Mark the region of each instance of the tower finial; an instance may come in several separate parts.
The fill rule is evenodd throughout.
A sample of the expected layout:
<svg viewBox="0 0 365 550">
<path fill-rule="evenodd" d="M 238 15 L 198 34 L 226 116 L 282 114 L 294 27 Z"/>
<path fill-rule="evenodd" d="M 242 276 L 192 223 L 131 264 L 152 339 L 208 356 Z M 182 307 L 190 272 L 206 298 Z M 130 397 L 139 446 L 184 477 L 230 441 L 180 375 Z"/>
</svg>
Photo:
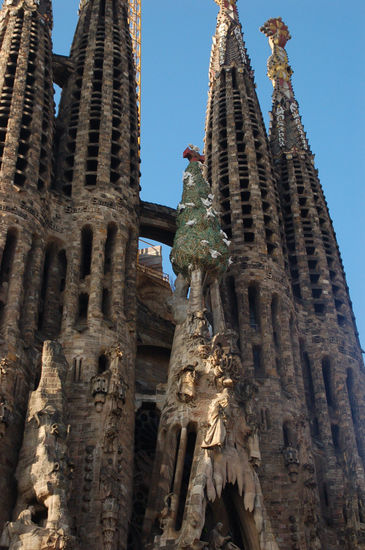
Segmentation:
<svg viewBox="0 0 365 550">
<path fill-rule="evenodd" d="M 272 55 L 269 57 L 267 66 L 268 70 L 268 76 L 273 84 L 274 88 L 280 88 L 281 91 L 287 98 L 294 97 L 291 82 L 291 77 L 293 71 L 289 64 L 287 54 L 284 48 L 286 44 L 291 38 L 287 25 L 282 21 L 281 17 L 269 19 L 260 29 L 269 39 L 269 43 L 272 50 Z"/>
<path fill-rule="evenodd" d="M 213 39 L 213 45 L 211 53 L 210 72 L 210 86 L 216 77 L 218 76 L 223 68 L 230 69 L 235 66 L 240 72 L 249 67 L 249 61 L 247 56 L 237 9 L 236 0 L 214 0 L 220 7 L 217 19 L 216 33 Z"/>
<path fill-rule="evenodd" d="M 272 143 L 277 140 L 280 150 L 308 150 L 309 148 L 306 136 L 299 113 L 297 102 L 295 98 L 292 86 L 291 78 L 293 71 L 289 63 L 287 54 L 284 48 L 291 36 L 287 25 L 279 17 L 270 19 L 259 29 L 269 38 L 269 44 L 272 50 L 272 54 L 269 58 L 267 64 L 268 76 L 272 82 L 274 88 L 273 99 L 272 121 L 270 131 L 270 135 Z"/>
</svg>

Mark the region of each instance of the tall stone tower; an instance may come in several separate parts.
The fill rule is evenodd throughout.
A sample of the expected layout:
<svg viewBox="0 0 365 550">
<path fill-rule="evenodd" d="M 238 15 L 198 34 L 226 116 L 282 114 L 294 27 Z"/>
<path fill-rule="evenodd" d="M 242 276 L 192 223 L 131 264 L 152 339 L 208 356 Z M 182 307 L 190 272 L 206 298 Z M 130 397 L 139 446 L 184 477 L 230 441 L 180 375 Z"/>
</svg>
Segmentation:
<svg viewBox="0 0 365 550">
<path fill-rule="evenodd" d="M 207 548 L 211 550 L 327 550 L 365 548 L 365 433 L 364 374 L 359 343 L 338 247 L 291 82 L 291 72 L 285 46 L 291 35 L 281 19 L 270 19 L 261 27 L 272 48 L 267 70 L 274 87 L 270 132 L 267 136 L 255 90 L 253 73 L 245 46 L 235 0 L 221 0 L 211 56 L 204 156 L 193 146 L 187 147 L 182 199 L 176 210 L 139 200 L 139 135 L 135 74 L 126 0 L 80 0 L 78 23 L 69 58 L 52 54 L 52 9 L 50 0 L 4 0 L 0 16 L 0 367 L 0 548 L 24 550 L 174 550 Z M 137 237 L 152 238 L 173 246 L 170 260 L 177 275 L 174 293 L 162 271 L 159 247 L 147 247 L 137 255 Z M 58 118 L 54 118 L 53 81 L 63 88 Z"/>
<path fill-rule="evenodd" d="M 52 73 L 52 51 L 51 38 L 52 18 L 51 3 L 47 1 L 9 1 L 3 3 L 0 18 L 1 54 L 0 84 L 1 94 L 1 144 L 0 148 L 1 164 L 0 178 L 1 206 L 1 263 L 0 267 L 1 351 L 1 433 L 0 486 L 3 503 L 0 507 L 0 523 L 9 518 L 16 494 L 13 477 L 22 436 L 29 391 L 33 386 L 36 377 L 37 357 L 34 335 L 38 319 L 39 285 L 46 239 L 44 234 L 45 214 L 51 180 L 54 115 Z"/>
<path fill-rule="evenodd" d="M 78 548 L 114 548 L 126 541 L 132 493 L 134 425 L 134 379 L 136 316 L 135 288 L 138 227 L 139 155 L 135 75 L 129 30 L 127 1 L 95 0 L 81 2 L 77 28 L 69 59 L 51 55 L 51 1 L 18 0 L 4 2 L 1 13 L 2 64 L 1 69 L 1 190 L 2 194 L 1 333 L 2 360 L 1 367 L 1 524 L 13 517 L 14 521 L 4 529 L 2 541 L 4 545 L 22 544 L 24 548 L 51 548 L 53 543 Z M 63 87 L 59 116 L 55 125 L 53 95 L 53 68 L 55 78 Z"/>
</svg>

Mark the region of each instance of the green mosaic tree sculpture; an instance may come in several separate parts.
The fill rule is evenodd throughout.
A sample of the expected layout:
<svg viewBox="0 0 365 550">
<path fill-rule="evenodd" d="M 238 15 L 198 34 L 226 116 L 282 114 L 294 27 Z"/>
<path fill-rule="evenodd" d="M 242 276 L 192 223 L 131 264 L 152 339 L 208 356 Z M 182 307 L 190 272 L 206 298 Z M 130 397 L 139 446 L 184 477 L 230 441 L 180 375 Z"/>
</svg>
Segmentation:
<svg viewBox="0 0 365 550">
<path fill-rule="evenodd" d="M 219 278 L 227 268 L 229 261 L 229 242 L 225 233 L 221 230 L 217 213 L 212 206 L 213 198 L 209 184 L 204 178 L 202 172 L 202 163 L 204 159 L 198 152 L 196 148 L 189 147 L 184 152 L 184 158 L 188 158 L 190 162 L 183 175 L 183 191 L 182 200 L 178 206 L 177 229 L 170 257 L 175 274 L 181 273 L 188 282 L 190 282 L 194 271 L 199 271 L 210 280 Z"/>
</svg>

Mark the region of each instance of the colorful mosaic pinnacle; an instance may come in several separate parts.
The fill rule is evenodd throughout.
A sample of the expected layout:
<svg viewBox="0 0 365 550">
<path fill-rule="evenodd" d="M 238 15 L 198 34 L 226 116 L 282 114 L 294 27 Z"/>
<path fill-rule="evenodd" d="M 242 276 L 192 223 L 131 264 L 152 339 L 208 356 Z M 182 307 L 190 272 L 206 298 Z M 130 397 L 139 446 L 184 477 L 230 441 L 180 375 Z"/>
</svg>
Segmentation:
<svg viewBox="0 0 365 550">
<path fill-rule="evenodd" d="M 274 87 L 279 86 L 286 89 L 285 91 L 285 95 L 290 94 L 291 86 L 290 78 L 293 73 L 293 71 L 289 64 L 287 54 L 284 48 L 287 42 L 291 37 L 287 26 L 283 22 L 281 18 L 275 18 L 267 21 L 260 29 L 269 39 L 269 43 L 272 50 L 272 54 L 268 60 L 268 76 L 271 80 Z"/>
<path fill-rule="evenodd" d="M 188 158 L 190 162 L 183 176 L 183 192 L 182 199 L 178 206 L 177 227 L 178 227 L 170 257 L 176 274 L 182 273 L 186 279 L 190 280 L 191 272 L 196 269 L 201 269 L 214 276 L 221 275 L 226 269 L 228 265 L 228 247 L 230 243 L 225 233 L 221 230 L 218 219 L 218 214 L 213 207 L 214 196 L 211 192 L 210 186 L 203 176 L 202 171 L 201 157 L 197 148 L 191 146 L 184 151 L 184 157 Z"/>
</svg>

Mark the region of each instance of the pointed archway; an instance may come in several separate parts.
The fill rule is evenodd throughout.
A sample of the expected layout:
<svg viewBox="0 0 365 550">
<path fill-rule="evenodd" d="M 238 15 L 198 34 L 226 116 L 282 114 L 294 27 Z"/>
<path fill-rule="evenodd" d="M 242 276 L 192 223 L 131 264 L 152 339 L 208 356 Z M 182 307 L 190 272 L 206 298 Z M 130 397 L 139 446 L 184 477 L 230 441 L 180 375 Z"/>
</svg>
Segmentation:
<svg viewBox="0 0 365 550">
<path fill-rule="evenodd" d="M 207 504 L 206 511 L 205 523 L 202 534 L 202 540 L 208 540 L 211 532 L 219 522 L 223 524 L 222 531 L 224 535 L 229 535 L 233 543 L 241 550 L 260 550 L 259 536 L 257 530 L 254 519 L 253 514 L 244 509 L 243 498 L 239 496 L 237 485 L 227 484 L 222 493 L 221 497 Z"/>
</svg>

